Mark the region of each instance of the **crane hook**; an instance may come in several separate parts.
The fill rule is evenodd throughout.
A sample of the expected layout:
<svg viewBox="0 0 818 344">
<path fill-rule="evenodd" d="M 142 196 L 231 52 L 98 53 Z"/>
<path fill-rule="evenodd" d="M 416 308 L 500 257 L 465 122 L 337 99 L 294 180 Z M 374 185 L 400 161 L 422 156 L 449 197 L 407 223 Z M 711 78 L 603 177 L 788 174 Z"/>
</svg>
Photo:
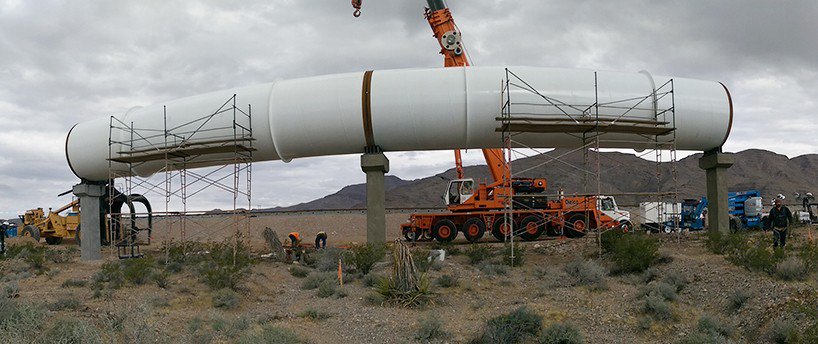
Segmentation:
<svg viewBox="0 0 818 344">
<path fill-rule="evenodd" d="M 351 0 L 352 7 L 356 9 L 355 10 L 353 13 L 353 16 L 357 18 L 358 17 L 362 14 L 361 13 L 362 0 Z"/>
</svg>

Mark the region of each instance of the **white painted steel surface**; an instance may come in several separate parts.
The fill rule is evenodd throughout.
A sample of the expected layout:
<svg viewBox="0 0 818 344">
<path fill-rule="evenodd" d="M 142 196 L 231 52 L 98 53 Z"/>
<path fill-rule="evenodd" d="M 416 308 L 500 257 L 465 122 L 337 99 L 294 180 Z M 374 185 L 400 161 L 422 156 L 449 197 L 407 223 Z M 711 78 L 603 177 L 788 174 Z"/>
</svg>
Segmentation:
<svg viewBox="0 0 818 344">
<path fill-rule="evenodd" d="M 362 105 L 362 84 L 365 73 L 349 73 L 288 80 L 215 92 L 132 109 L 116 118 L 139 129 L 162 130 L 165 105 L 169 126 L 178 125 L 216 110 L 235 93 L 238 107 L 252 106 L 253 147 L 258 150 L 252 154 L 255 161 L 286 160 L 303 157 L 362 153 L 366 144 Z M 501 133 L 495 131 L 499 124 L 503 99 L 500 88 L 506 75 L 504 67 L 464 67 L 373 71 L 371 85 L 371 116 L 373 143 L 388 151 L 434 150 L 460 148 L 493 148 L 501 146 Z M 668 108 L 674 99 L 677 150 L 708 150 L 721 146 L 728 136 L 732 118 L 732 108 L 726 88 L 717 82 L 680 78 L 673 78 L 674 95 L 661 98 L 657 108 Z M 108 141 L 110 132 L 114 141 L 124 141 L 124 132 L 109 131 L 110 117 L 76 124 L 66 139 L 66 154 L 69 164 L 76 175 L 87 180 L 104 180 L 109 178 Z M 534 87 L 540 94 L 581 107 L 595 103 L 594 71 L 587 70 L 529 67 L 508 67 L 512 71 Z M 597 72 L 599 103 L 603 103 L 648 96 L 670 78 L 641 73 Z M 582 143 L 578 136 L 564 133 L 526 133 L 517 138 L 533 148 L 574 147 Z M 600 145 L 613 148 L 654 148 L 654 136 L 612 133 Z M 654 119 L 651 102 L 644 102 L 626 114 L 628 118 Z M 527 91 L 512 89 L 511 98 L 514 103 L 543 102 L 542 97 Z M 143 177 L 164 168 L 163 161 L 135 165 L 135 171 Z M 556 108 L 520 106 L 513 110 L 553 117 Z M 212 125 L 230 125 L 231 116 L 214 117 Z M 126 164 L 114 163 L 113 167 L 121 174 L 128 170 Z M 155 146 L 164 146 L 164 138 L 151 138 Z M 637 99 L 615 105 L 628 107 L 636 105 Z M 198 133 L 195 140 L 207 140 L 208 132 Z M 127 148 L 115 146 L 112 151 L 116 153 Z"/>
</svg>

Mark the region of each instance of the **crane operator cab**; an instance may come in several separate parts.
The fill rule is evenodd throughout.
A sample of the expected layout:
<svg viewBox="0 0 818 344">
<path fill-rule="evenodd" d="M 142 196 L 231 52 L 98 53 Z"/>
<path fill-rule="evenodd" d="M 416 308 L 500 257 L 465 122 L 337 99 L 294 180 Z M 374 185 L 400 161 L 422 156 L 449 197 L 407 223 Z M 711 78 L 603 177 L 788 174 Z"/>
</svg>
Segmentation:
<svg viewBox="0 0 818 344">
<path fill-rule="evenodd" d="M 446 205 L 455 205 L 460 204 L 465 201 L 471 198 L 474 193 L 474 179 L 459 179 L 450 181 L 447 190 L 445 197 Z"/>
</svg>

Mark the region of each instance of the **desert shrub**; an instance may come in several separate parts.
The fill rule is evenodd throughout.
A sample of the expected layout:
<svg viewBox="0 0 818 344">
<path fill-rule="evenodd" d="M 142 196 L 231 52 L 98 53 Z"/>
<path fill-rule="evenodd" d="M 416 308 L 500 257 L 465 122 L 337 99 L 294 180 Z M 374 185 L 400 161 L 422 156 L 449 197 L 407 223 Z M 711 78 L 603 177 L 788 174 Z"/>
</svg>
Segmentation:
<svg viewBox="0 0 818 344">
<path fill-rule="evenodd" d="M 658 250 L 659 245 L 657 240 L 651 236 L 643 234 L 623 235 L 613 243 L 612 252 L 612 257 L 615 271 L 623 273 L 642 272 L 649 268 L 659 257 Z"/>
<path fill-rule="evenodd" d="M 61 317 L 56 319 L 44 333 L 40 340 L 45 343 L 85 343 L 89 344 L 96 343 L 103 343 L 102 339 L 96 327 L 78 318 L 73 318 Z"/>
<path fill-rule="evenodd" d="M 383 277 L 385 276 L 374 274 L 367 274 L 362 278 L 362 282 L 363 286 L 368 287 L 373 287 L 379 284 L 383 280 L 387 277 Z"/>
<path fill-rule="evenodd" d="M 415 339 L 422 342 L 430 342 L 433 340 L 446 338 L 448 335 L 443 326 L 443 322 L 436 316 L 423 316 L 418 321 L 417 329 L 415 335 Z"/>
<path fill-rule="evenodd" d="M 748 246 L 746 236 L 740 233 L 728 233 L 726 234 L 716 230 L 712 230 L 707 233 L 705 241 L 705 245 L 712 253 L 719 254 L 729 254 L 735 251 L 744 251 Z"/>
<path fill-rule="evenodd" d="M 223 337 L 228 338 L 234 338 L 247 331 L 252 324 L 251 320 L 245 316 L 240 316 L 230 321 L 228 321 L 227 325 L 219 332 Z"/>
<path fill-rule="evenodd" d="M 224 288 L 217 291 L 212 294 L 212 305 L 216 308 L 233 309 L 237 307 L 240 301 L 240 295 L 230 288 Z"/>
<path fill-rule="evenodd" d="M 425 259 L 419 259 L 414 262 L 417 269 L 421 272 L 428 272 L 429 270 L 433 270 L 438 271 L 442 269 L 442 263 L 437 259 L 431 259 L 427 258 Z"/>
<path fill-rule="evenodd" d="M 0 295 L 0 298 L 15 298 L 19 296 L 19 285 L 15 282 L 10 282 L 3 286 L 2 293 L 2 295 Z"/>
<path fill-rule="evenodd" d="M 473 243 L 465 250 L 465 254 L 468 258 L 470 264 L 476 265 L 492 257 L 493 253 L 490 247 L 484 244 Z"/>
<path fill-rule="evenodd" d="M 88 285 L 86 280 L 76 279 L 69 279 L 64 281 L 61 285 L 64 289 L 65 288 L 84 287 Z"/>
<path fill-rule="evenodd" d="M 507 314 L 501 315 L 488 320 L 487 325 L 484 331 L 479 337 L 472 340 L 472 343 L 506 343 L 511 344 L 523 342 L 525 340 L 536 337 L 541 331 L 543 317 L 529 310 L 527 307 L 523 306 Z"/>
<path fill-rule="evenodd" d="M 655 319 L 660 321 L 669 320 L 673 319 L 673 314 L 669 303 L 660 295 L 656 293 L 651 293 L 643 298 L 642 304 L 642 308 L 643 312 L 651 316 Z"/>
<path fill-rule="evenodd" d="M 739 289 L 734 291 L 728 295 L 728 304 L 727 306 L 728 312 L 733 313 L 737 311 L 744 306 L 746 302 L 750 299 L 752 295 L 749 291 L 743 289 Z"/>
<path fill-rule="evenodd" d="M 302 312 L 298 315 L 299 317 L 311 320 L 324 320 L 329 318 L 333 315 L 332 314 L 324 312 L 311 308 Z"/>
<path fill-rule="evenodd" d="M 67 296 L 69 297 L 61 298 L 52 303 L 48 305 L 48 309 L 52 311 L 73 310 L 78 310 L 81 306 L 81 302 L 76 298 L 72 296 Z"/>
<path fill-rule="evenodd" d="M 14 258 L 22 260 L 28 264 L 28 268 L 34 270 L 39 274 L 43 273 L 48 270 L 45 266 L 45 253 L 47 249 L 43 246 L 30 242 L 26 242 L 18 245 L 12 245 L 7 248 L 6 258 Z"/>
<path fill-rule="evenodd" d="M 92 284 L 94 288 L 98 290 L 105 289 L 118 289 L 125 283 L 124 274 L 118 261 L 107 261 L 101 265 L 100 270 L 92 276 Z"/>
<path fill-rule="evenodd" d="M 119 262 L 123 278 L 127 281 L 135 285 L 141 285 L 149 281 L 152 276 L 152 272 L 155 267 L 155 261 L 150 255 L 142 258 L 126 259 Z"/>
<path fill-rule="evenodd" d="M 188 241 L 184 242 L 170 242 L 165 244 L 161 249 L 162 254 L 158 255 L 158 263 L 164 266 L 165 270 L 171 273 L 177 273 L 183 271 L 186 266 L 194 266 L 204 259 L 208 250 L 207 244 L 198 242 Z"/>
<path fill-rule="evenodd" d="M 316 292 L 316 296 L 323 298 L 331 297 L 336 293 L 337 282 L 333 280 L 324 280 L 318 287 Z"/>
<path fill-rule="evenodd" d="M 271 325 L 266 325 L 259 328 L 244 332 L 237 340 L 235 344 L 256 344 L 260 343 L 269 344 L 296 344 L 307 343 L 309 342 L 298 336 L 290 330 Z"/>
<path fill-rule="evenodd" d="M 339 259 L 342 261 L 342 267 L 346 267 L 346 259 L 344 259 L 344 251 L 340 249 L 336 248 L 328 248 L 326 249 L 318 250 L 313 256 L 315 261 L 313 265 L 314 268 L 320 271 L 328 272 L 329 271 L 337 271 Z"/>
<path fill-rule="evenodd" d="M 12 300 L 8 298 L 2 297 L 0 300 L 0 330 L 2 330 L 4 326 L 9 320 L 13 320 L 13 316 L 17 310 L 17 303 Z"/>
<path fill-rule="evenodd" d="M 618 228 L 605 231 L 601 234 L 600 240 L 602 248 L 605 252 L 613 252 L 615 245 L 625 236 L 630 234 L 626 233 L 621 229 Z"/>
<path fill-rule="evenodd" d="M 677 271 L 672 271 L 665 276 L 662 280 L 665 283 L 672 286 L 676 289 L 676 292 L 680 292 L 689 282 L 688 277 L 681 272 Z"/>
<path fill-rule="evenodd" d="M 785 255 L 783 250 L 770 250 L 771 245 L 768 240 L 758 240 L 755 245 L 742 250 L 740 249 L 732 251 L 728 256 L 728 260 L 734 264 L 745 268 L 751 271 L 764 272 L 770 274 L 775 273 L 775 268 L 778 262 L 784 259 Z"/>
<path fill-rule="evenodd" d="M 523 265 L 525 261 L 526 248 L 520 245 L 514 245 L 508 244 L 504 246 L 503 255 L 503 262 L 507 265 L 513 267 L 518 267 Z M 514 257 L 512 261 L 512 251 Z"/>
<path fill-rule="evenodd" d="M 456 286 L 460 283 L 457 277 L 451 275 L 445 274 L 435 280 L 437 281 L 435 281 L 437 285 L 443 288 L 448 288 Z"/>
<path fill-rule="evenodd" d="M 368 243 L 366 244 L 353 246 L 351 249 L 351 261 L 363 275 L 368 274 L 376 263 L 384 258 L 386 253 L 386 244 L 378 244 Z"/>
<path fill-rule="evenodd" d="M 678 296 L 676 292 L 678 288 L 665 282 L 657 282 L 655 281 L 650 283 L 644 287 L 640 289 L 640 296 L 648 296 L 652 294 L 656 295 L 660 297 L 664 300 L 673 301 L 677 300 Z"/>
<path fill-rule="evenodd" d="M 248 274 L 253 261 L 250 257 L 249 249 L 242 241 L 229 238 L 223 242 L 210 244 L 208 247 L 209 254 L 204 255 L 202 262 L 198 264 L 197 269 L 201 279 L 206 284 L 213 290 L 217 290 L 225 288 L 236 289 L 243 280 Z"/>
<path fill-rule="evenodd" d="M 416 308 L 434 304 L 436 301 L 436 295 L 431 288 L 431 284 L 425 274 L 421 275 L 417 283 L 417 288 L 407 291 L 402 290 L 396 285 L 395 281 L 389 278 L 384 279 L 376 286 L 375 291 L 383 298 L 381 304 L 390 304 L 401 307 L 412 308 Z M 371 302 L 377 301 L 373 298 Z"/>
<path fill-rule="evenodd" d="M 805 280 L 808 276 L 807 266 L 801 258 L 796 256 L 791 256 L 779 262 L 775 265 L 775 276 L 786 281 L 792 281 L 796 280 L 801 281 Z"/>
<path fill-rule="evenodd" d="M 293 276 L 300 278 L 306 277 L 311 271 L 311 270 L 298 265 L 294 265 L 288 269 L 289 273 Z"/>
<path fill-rule="evenodd" d="M 543 344 L 580 344 L 584 342 L 584 340 L 580 332 L 573 325 L 566 323 L 557 323 L 549 326 L 542 330 L 542 332 L 538 339 L 538 343 Z"/>
<path fill-rule="evenodd" d="M 307 290 L 311 290 L 319 288 L 324 282 L 329 281 L 334 283 L 335 279 L 337 278 L 336 275 L 330 272 L 311 272 L 307 277 L 303 279 L 301 285 L 301 289 Z"/>
<path fill-rule="evenodd" d="M 808 273 L 810 273 L 818 271 L 818 245 L 814 244 L 804 244 L 799 250 L 797 254 L 805 264 L 805 268 Z"/>
<path fill-rule="evenodd" d="M 651 317 L 649 316 L 641 316 L 637 321 L 637 328 L 642 331 L 647 331 L 651 328 L 653 321 Z"/>
<path fill-rule="evenodd" d="M 790 321 L 782 319 L 776 319 L 769 328 L 767 334 L 769 341 L 778 344 L 783 344 L 798 343 L 800 338 L 797 330 L 794 324 Z"/>
<path fill-rule="evenodd" d="M 490 276 L 504 276 L 508 274 L 508 268 L 506 265 L 492 264 L 484 264 L 479 268 L 482 272 Z"/>
<path fill-rule="evenodd" d="M 731 337 L 733 334 L 735 329 L 729 324 L 724 322 L 722 319 L 705 314 L 700 317 L 697 328 L 700 331 L 704 333 L 712 336 L 716 336 Z"/>
<path fill-rule="evenodd" d="M 61 249 L 45 249 L 45 258 L 49 261 L 56 263 L 63 263 L 71 261 L 76 255 L 80 251 L 74 246 L 68 246 Z"/>
<path fill-rule="evenodd" d="M 639 276 L 639 281 L 645 284 L 649 283 L 659 278 L 659 272 L 655 267 L 651 267 L 647 269 Z"/>
<path fill-rule="evenodd" d="M 385 304 L 386 300 L 385 296 L 380 293 L 376 291 L 377 292 L 370 293 L 366 295 L 365 294 L 364 300 L 366 304 L 379 306 Z M 380 283 L 389 283 L 388 280 L 386 281 Z"/>
<path fill-rule="evenodd" d="M 607 273 L 603 267 L 592 261 L 586 261 L 581 258 L 577 257 L 566 265 L 564 269 L 567 274 L 573 278 L 573 285 L 579 285 L 588 286 L 596 290 L 601 290 L 607 288 L 605 280 Z"/>
</svg>

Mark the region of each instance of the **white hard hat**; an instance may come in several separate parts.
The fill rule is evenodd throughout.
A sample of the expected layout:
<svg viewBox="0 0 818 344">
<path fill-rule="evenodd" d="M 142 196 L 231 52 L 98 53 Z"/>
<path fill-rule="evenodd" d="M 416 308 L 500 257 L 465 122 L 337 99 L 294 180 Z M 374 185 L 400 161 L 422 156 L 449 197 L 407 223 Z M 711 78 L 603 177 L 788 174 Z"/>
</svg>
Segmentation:
<svg viewBox="0 0 818 344">
<path fill-rule="evenodd" d="M 11 224 L 7 221 L 3 222 L 4 225 L 8 225 Z"/>
<path fill-rule="evenodd" d="M 776 199 L 784 200 L 785 198 L 786 197 L 782 194 L 778 194 L 776 197 Z"/>
<path fill-rule="evenodd" d="M 813 197 L 813 194 L 811 192 L 807 192 L 806 195 L 808 197 Z"/>
</svg>

